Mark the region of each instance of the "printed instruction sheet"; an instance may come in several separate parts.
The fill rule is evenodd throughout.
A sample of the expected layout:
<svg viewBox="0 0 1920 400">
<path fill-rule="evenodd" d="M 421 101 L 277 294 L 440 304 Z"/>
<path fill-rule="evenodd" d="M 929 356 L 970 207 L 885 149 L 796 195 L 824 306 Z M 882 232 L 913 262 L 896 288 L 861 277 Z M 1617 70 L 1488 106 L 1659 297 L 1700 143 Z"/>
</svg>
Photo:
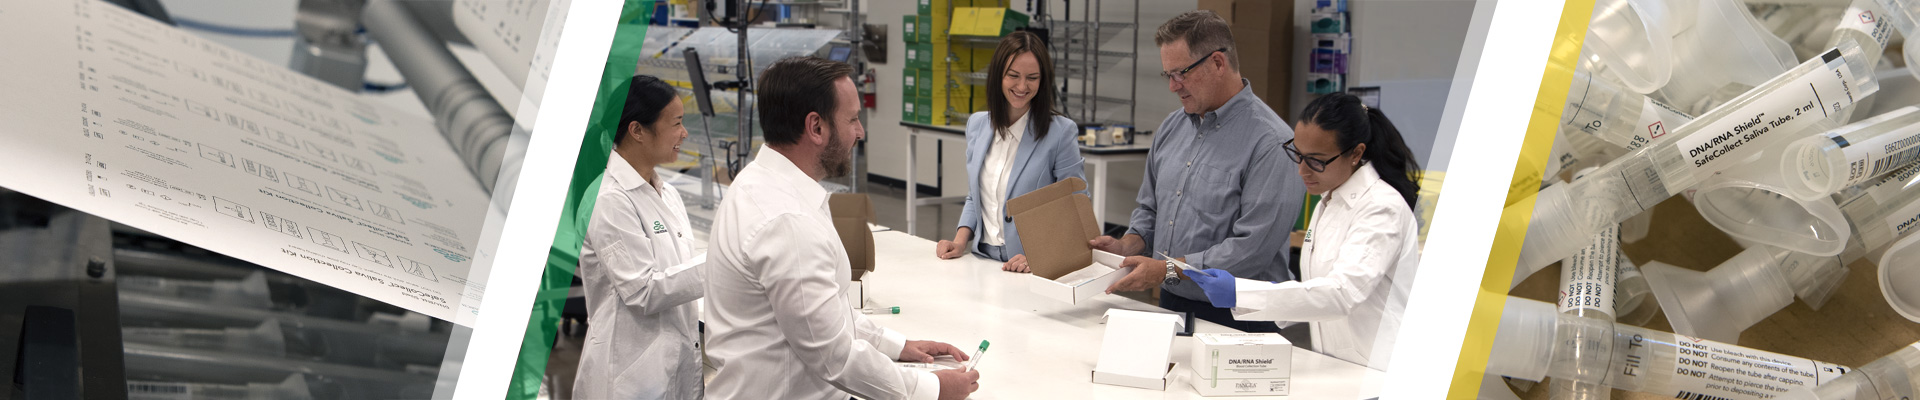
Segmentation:
<svg viewBox="0 0 1920 400">
<path fill-rule="evenodd" d="M 488 196 L 427 118 L 370 106 L 354 94 L 287 69 L 284 61 L 262 60 L 107 3 L 89 0 L 0 2 L 0 72 L 0 171 L 0 186 L 434 317 L 455 322 L 457 313 L 476 314 L 481 288 L 467 284 L 470 261 L 488 205 Z"/>
</svg>

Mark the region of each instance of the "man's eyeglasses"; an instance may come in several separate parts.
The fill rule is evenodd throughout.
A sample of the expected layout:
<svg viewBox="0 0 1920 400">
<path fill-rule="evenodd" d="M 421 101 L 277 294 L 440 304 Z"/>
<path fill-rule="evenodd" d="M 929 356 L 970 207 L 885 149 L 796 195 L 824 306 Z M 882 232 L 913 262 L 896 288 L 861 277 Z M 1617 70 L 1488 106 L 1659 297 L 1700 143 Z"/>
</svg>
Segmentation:
<svg viewBox="0 0 1920 400">
<path fill-rule="evenodd" d="M 1342 156 L 1352 151 L 1356 147 L 1350 147 L 1340 153 L 1326 159 L 1317 159 L 1310 156 L 1306 156 L 1301 153 L 1294 144 L 1293 139 L 1283 143 L 1283 148 L 1292 161 L 1305 165 L 1314 172 L 1324 172 L 1327 165 Z"/>
<path fill-rule="evenodd" d="M 1164 71 L 1159 73 L 1161 77 L 1175 83 L 1184 83 L 1184 75 L 1201 65 L 1210 58 L 1213 53 L 1221 53 L 1227 51 L 1226 47 L 1208 53 L 1197 60 L 1188 66 L 1176 72 L 1169 73 Z"/>
</svg>

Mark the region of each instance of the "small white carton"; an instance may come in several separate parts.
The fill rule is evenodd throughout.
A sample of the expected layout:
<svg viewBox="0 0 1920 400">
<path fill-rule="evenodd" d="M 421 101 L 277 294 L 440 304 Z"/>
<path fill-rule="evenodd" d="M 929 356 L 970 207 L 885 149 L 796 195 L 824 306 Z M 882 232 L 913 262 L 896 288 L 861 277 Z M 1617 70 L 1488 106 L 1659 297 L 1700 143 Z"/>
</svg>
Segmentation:
<svg viewBox="0 0 1920 400">
<path fill-rule="evenodd" d="M 1194 375 L 1190 382 L 1197 392 L 1204 396 L 1254 396 L 1285 395 L 1289 394 L 1292 346 L 1290 342 L 1276 333 L 1195 333 L 1190 365 Z"/>
<path fill-rule="evenodd" d="M 1115 282 L 1132 271 L 1132 267 L 1118 268 L 1124 257 L 1098 250 L 1092 250 L 1093 263 L 1085 268 L 1054 279 L 1049 279 L 1039 274 L 1030 275 L 1029 287 L 1032 292 L 1046 298 L 1071 304 L 1077 304 L 1103 292 Z"/>
<path fill-rule="evenodd" d="M 1155 390 L 1165 390 L 1168 376 L 1174 366 L 1169 361 L 1174 335 L 1183 329 L 1184 321 L 1179 315 L 1118 309 L 1109 309 L 1105 316 L 1106 325 L 1098 361 L 1092 373 L 1093 383 L 1124 386 Z"/>
<path fill-rule="evenodd" d="M 859 280 L 848 281 L 843 291 L 843 295 L 847 303 L 854 309 L 861 309 L 866 307 L 864 292 L 864 282 Z"/>
</svg>

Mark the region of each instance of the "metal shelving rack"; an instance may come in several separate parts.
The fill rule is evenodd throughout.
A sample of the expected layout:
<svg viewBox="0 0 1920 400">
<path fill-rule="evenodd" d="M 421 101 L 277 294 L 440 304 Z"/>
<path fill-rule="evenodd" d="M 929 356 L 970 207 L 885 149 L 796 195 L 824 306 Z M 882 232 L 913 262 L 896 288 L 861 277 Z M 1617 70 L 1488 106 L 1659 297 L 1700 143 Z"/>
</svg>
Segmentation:
<svg viewBox="0 0 1920 400">
<path fill-rule="evenodd" d="M 1119 124 L 1132 125 L 1137 115 L 1137 100 L 1139 64 L 1139 33 L 1135 31 L 1126 52 L 1101 49 L 1126 32 L 1139 29 L 1139 0 L 1133 0 L 1132 22 L 1100 21 L 1103 0 L 1062 0 L 1065 7 L 1059 20 L 1045 5 L 1051 1 L 1041 0 L 1037 5 L 1035 21 L 1050 31 L 1056 75 L 1060 77 L 1061 110 L 1085 125 L 1100 124 Z M 1125 97 L 1102 94 L 1101 73 L 1103 68 L 1117 68 L 1119 62 L 1131 60 L 1128 90 Z M 1113 106 L 1125 106 L 1127 110 L 1124 122 L 1117 118 L 1100 118 L 1100 111 Z M 1075 3 L 1079 3 L 1079 20 L 1074 19 Z"/>
</svg>

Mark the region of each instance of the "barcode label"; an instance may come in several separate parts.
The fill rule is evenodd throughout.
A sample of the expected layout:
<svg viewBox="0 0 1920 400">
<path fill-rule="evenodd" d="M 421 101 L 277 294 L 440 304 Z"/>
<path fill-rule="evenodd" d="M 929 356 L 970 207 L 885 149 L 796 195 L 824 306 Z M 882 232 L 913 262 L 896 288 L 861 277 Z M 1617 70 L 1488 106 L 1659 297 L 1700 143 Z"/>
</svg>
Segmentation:
<svg viewBox="0 0 1920 400">
<path fill-rule="evenodd" d="M 1868 176 L 1877 176 L 1892 169 L 1904 166 L 1920 159 L 1920 147 L 1913 147 L 1901 151 L 1892 155 L 1875 160 Z M 1915 139 L 1920 139 L 1920 136 L 1916 136 Z"/>
<path fill-rule="evenodd" d="M 128 381 L 127 386 L 129 399 L 140 400 L 159 400 L 192 399 L 194 394 L 191 387 L 185 384 L 157 382 L 135 381 Z"/>
<path fill-rule="evenodd" d="M 1676 399 L 1693 400 L 1733 400 L 1728 398 L 1696 393 L 1685 391 L 1680 391 L 1675 397 Z"/>
</svg>

